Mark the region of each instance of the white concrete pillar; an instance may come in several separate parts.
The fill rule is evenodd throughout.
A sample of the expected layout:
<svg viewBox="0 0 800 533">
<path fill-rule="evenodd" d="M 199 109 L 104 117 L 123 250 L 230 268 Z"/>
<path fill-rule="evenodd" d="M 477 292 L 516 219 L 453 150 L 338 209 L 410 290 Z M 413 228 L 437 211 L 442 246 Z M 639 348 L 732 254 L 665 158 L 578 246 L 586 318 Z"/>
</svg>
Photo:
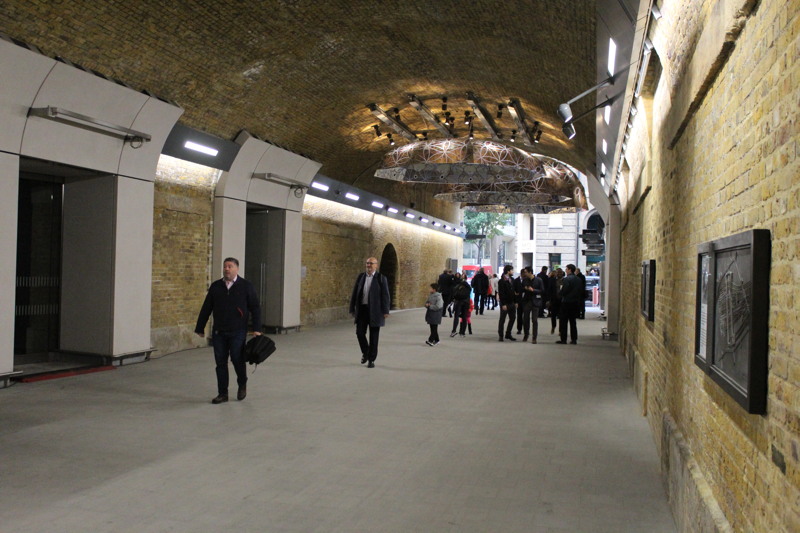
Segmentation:
<svg viewBox="0 0 800 533">
<path fill-rule="evenodd" d="M 605 262 L 603 286 L 605 305 L 604 309 L 607 317 L 607 327 L 610 334 L 619 334 L 621 259 L 621 229 L 622 225 L 621 214 L 617 205 L 611 205 L 605 232 L 605 250 L 606 258 Z"/>
<path fill-rule="evenodd" d="M 107 175 L 94 178 L 68 181 L 64 187 L 62 289 L 60 335 L 60 350 L 115 357 L 148 352 L 150 347 L 153 191 L 153 182 Z"/>
<path fill-rule="evenodd" d="M 246 279 L 245 271 L 246 213 L 247 201 L 220 196 L 216 196 L 214 200 L 214 215 L 211 280 L 222 278 L 222 263 L 226 257 L 236 257 L 240 263 L 240 270 Z"/>
<path fill-rule="evenodd" d="M 19 181 L 19 159 L 17 155 L 0 152 L 0 229 L 0 296 L 0 375 L 12 373 L 14 364 L 14 339 L 15 317 L 17 236 Z"/>
</svg>

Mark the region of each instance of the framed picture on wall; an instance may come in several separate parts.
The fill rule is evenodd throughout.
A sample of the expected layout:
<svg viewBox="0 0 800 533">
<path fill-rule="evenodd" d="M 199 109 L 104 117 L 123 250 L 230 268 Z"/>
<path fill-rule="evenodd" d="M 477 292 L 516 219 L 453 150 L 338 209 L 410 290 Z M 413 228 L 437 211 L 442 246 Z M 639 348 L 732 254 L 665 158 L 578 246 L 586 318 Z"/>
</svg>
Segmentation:
<svg viewBox="0 0 800 533">
<path fill-rule="evenodd" d="M 712 243 L 704 243 L 698 247 L 697 264 L 696 308 L 695 339 L 695 363 L 708 373 L 708 362 L 711 349 L 711 338 L 708 334 L 709 317 L 713 315 L 713 299 L 710 292 L 714 285 L 712 281 L 714 274 L 712 270 L 713 262 L 713 248 Z"/>
<path fill-rule="evenodd" d="M 649 321 L 654 321 L 655 288 L 656 274 L 656 260 L 648 260 L 642 262 L 641 271 L 641 314 Z"/>
<path fill-rule="evenodd" d="M 724 390 L 750 413 L 765 413 L 767 394 L 769 289 L 771 246 L 771 238 L 769 230 L 753 230 L 707 243 L 698 249 L 698 284 L 696 326 L 697 331 L 695 361 Z M 707 305 L 702 307 L 703 296 Z"/>
</svg>

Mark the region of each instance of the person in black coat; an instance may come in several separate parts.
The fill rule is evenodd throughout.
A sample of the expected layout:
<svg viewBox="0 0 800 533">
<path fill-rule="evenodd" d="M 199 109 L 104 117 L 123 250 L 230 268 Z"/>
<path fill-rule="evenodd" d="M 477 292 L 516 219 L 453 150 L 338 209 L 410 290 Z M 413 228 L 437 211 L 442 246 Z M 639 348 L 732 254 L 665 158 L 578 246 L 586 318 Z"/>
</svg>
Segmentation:
<svg viewBox="0 0 800 533">
<path fill-rule="evenodd" d="M 548 274 L 547 276 L 548 266 L 543 266 L 540 271 L 536 276 L 541 279 L 543 285 L 546 289 L 548 285 Z M 545 306 L 543 305 L 539 307 L 539 317 L 544 317 Z"/>
<path fill-rule="evenodd" d="M 377 355 L 380 329 L 385 325 L 385 318 L 389 317 L 390 299 L 388 279 L 377 271 L 378 265 L 378 259 L 371 257 L 366 260 L 366 271 L 361 273 L 355 282 L 350 301 L 349 310 L 354 319 L 356 326 L 356 333 L 362 353 L 361 364 L 368 363 L 368 368 L 374 368 Z M 369 341 L 366 334 L 369 329 Z"/>
<path fill-rule="evenodd" d="M 485 273 L 482 266 L 472 279 L 472 289 L 475 294 L 475 308 L 476 314 L 483 314 L 489 287 L 489 278 Z"/>
<path fill-rule="evenodd" d="M 253 335 L 261 335 L 261 308 L 253 285 L 248 281 L 238 276 L 239 263 L 236 258 L 229 257 L 223 261 L 223 278 L 215 281 L 210 286 L 198 317 L 195 332 L 199 336 L 204 337 L 206 323 L 213 312 L 213 327 L 212 342 L 215 357 L 218 394 L 211 402 L 217 404 L 228 401 L 228 389 L 229 381 L 228 360 L 229 356 L 236 373 L 238 386 L 237 399 L 241 401 L 246 397 L 246 387 L 247 379 L 244 348 L 248 325 L 248 318 L 252 315 Z"/>
<path fill-rule="evenodd" d="M 579 268 L 576 271 L 576 275 L 580 281 L 580 286 L 582 297 L 579 305 L 578 314 L 578 319 L 585 319 L 586 287 L 586 278 Z"/>
<path fill-rule="evenodd" d="M 445 269 L 438 279 L 439 292 L 441 293 L 443 299 L 442 316 L 446 316 L 448 308 L 452 300 L 452 292 L 455 279 L 451 271 Z M 450 312 L 450 317 L 452 317 L 452 309 Z"/>
<path fill-rule="evenodd" d="M 527 270 L 524 266 L 520 271 L 519 276 L 513 280 L 513 286 L 516 297 L 516 310 L 517 314 L 516 318 L 517 332 L 518 335 L 522 334 L 524 308 L 522 299 L 523 293 L 523 281 Z"/>
<path fill-rule="evenodd" d="M 559 325 L 560 339 L 557 343 L 562 344 L 566 344 L 567 340 L 567 327 L 569 324 L 571 344 L 576 344 L 578 336 L 577 325 L 576 320 L 578 315 L 579 303 L 583 298 L 585 293 L 581 291 L 580 280 L 575 274 L 576 267 L 570 263 L 566 268 L 567 275 L 562 281 L 560 289 L 561 305 L 559 313 Z"/>
<path fill-rule="evenodd" d="M 505 265 L 503 275 L 498 283 L 498 294 L 499 304 L 501 307 L 498 327 L 499 341 L 502 342 L 506 339 L 513 341 L 517 341 L 511 334 L 516 317 L 516 295 L 513 285 L 513 265 Z M 507 328 L 504 333 L 504 324 L 507 316 L 509 320 Z"/>
<path fill-rule="evenodd" d="M 453 301 L 453 314 L 454 320 L 450 337 L 455 337 L 460 320 L 459 334 L 464 337 L 467 325 L 467 313 L 470 307 L 470 301 L 471 287 L 464 277 L 460 274 L 456 272 L 452 295 Z"/>
</svg>

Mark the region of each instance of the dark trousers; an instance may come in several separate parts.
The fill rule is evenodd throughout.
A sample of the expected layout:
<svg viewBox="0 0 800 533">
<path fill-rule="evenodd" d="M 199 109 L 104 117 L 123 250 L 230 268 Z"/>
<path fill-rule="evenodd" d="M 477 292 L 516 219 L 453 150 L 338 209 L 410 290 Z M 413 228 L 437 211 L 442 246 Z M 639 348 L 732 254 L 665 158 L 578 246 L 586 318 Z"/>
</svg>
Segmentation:
<svg viewBox="0 0 800 533">
<path fill-rule="evenodd" d="M 523 329 L 525 337 L 528 337 L 532 333 L 532 339 L 537 339 L 538 333 L 538 313 L 541 308 L 532 302 L 525 302 L 523 310 Z"/>
<path fill-rule="evenodd" d="M 463 335 L 466 330 L 466 316 L 470 303 L 468 299 L 466 300 L 453 300 L 453 315 L 454 319 L 453 323 L 452 332 L 455 332 L 459 325 L 459 320 L 463 318 L 459 332 Z"/>
<path fill-rule="evenodd" d="M 228 358 L 230 358 L 237 376 L 237 382 L 240 387 L 245 385 L 247 381 L 246 366 L 243 347 L 244 348 L 246 336 L 246 330 L 228 333 L 215 331 L 212 336 L 212 341 L 216 366 L 216 373 L 218 388 L 218 394 L 227 396 L 229 381 Z"/>
<path fill-rule="evenodd" d="M 580 302 L 562 302 L 559 311 L 559 331 L 561 341 L 566 342 L 567 336 L 567 324 L 569 324 L 570 334 L 570 341 L 577 341 L 578 335 L 576 318 L 577 320 Z"/>
<path fill-rule="evenodd" d="M 500 338 L 511 336 L 511 332 L 516 319 L 517 311 L 515 303 L 507 305 L 504 311 L 501 305 L 501 308 L 498 329 L 498 333 Z M 509 322 L 507 328 L 504 333 L 504 324 L 507 316 L 509 318 Z"/>
<path fill-rule="evenodd" d="M 496 296 L 493 294 L 487 296 L 487 308 L 488 306 L 491 311 L 492 310 L 497 306 L 497 300 Z M 490 305 L 492 306 L 490 308 L 489 305 Z"/>
<path fill-rule="evenodd" d="M 380 327 L 369 326 L 370 320 L 369 306 L 361 304 L 359 309 L 356 327 L 356 333 L 362 354 L 365 357 L 370 361 L 374 362 L 377 356 Z M 369 340 L 367 340 L 367 330 L 369 330 Z"/>
<path fill-rule="evenodd" d="M 560 300 L 550 300 L 549 315 L 551 321 L 552 328 L 554 331 L 557 327 L 557 319 L 559 315 L 560 307 Z"/>
<path fill-rule="evenodd" d="M 429 324 L 431 333 L 430 334 L 428 341 L 433 342 L 435 343 L 440 341 L 438 333 L 438 324 Z"/>
<path fill-rule="evenodd" d="M 449 294 L 442 293 L 443 303 L 442 311 L 442 315 L 443 317 L 447 316 L 447 311 L 448 307 L 452 300 L 452 296 L 453 295 Z M 452 310 L 451 312 L 451 317 L 452 315 Z"/>
<path fill-rule="evenodd" d="M 516 307 L 517 311 L 517 317 L 516 315 L 517 323 L 517 333 L 520 333 L 523 326 L 523 321 L 524 307 L 522 303 L 518 302 Z"/>
<path fill-rule="evenodd" d="M 487 304 L 487 297 L 486 293 L 479 293 L 475 292 L 475 309 L 477 314 L 483 314 L 484 308 Z"/>
<path fill-rule="evenodd" d="M 582 300 L 581 300 L 579 308 L 578 318 L 582 319 L 586 319 L 585 318 L 586 299 Z"/>
</svg>

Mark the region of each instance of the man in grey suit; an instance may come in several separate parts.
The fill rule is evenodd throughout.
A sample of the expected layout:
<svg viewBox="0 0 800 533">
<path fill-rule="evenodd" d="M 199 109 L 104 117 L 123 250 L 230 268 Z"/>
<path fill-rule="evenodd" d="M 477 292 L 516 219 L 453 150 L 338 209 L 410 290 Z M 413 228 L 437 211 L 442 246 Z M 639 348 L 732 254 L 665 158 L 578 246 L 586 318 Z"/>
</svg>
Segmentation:
<svg viewBox="0 0 800 533">
<path fill-rule="evenodd" d="M 360 274 L 355 282 L 350 301 L 349 310 L 355 320 L 356 332 L 362 354 L 361 364 L 368 363 L 368 368 L 374 368 L 377 355 L 380 328 L 385 325 L 385 318 L 389 317 L 390 297 L 387 278 L 377 271 L 378 263 L 377 258 L 371 257 L 366 260 L 366 271 Z M 367 339 L 367 330 L 369 330 L 369 339 Z"/>
</svg>

